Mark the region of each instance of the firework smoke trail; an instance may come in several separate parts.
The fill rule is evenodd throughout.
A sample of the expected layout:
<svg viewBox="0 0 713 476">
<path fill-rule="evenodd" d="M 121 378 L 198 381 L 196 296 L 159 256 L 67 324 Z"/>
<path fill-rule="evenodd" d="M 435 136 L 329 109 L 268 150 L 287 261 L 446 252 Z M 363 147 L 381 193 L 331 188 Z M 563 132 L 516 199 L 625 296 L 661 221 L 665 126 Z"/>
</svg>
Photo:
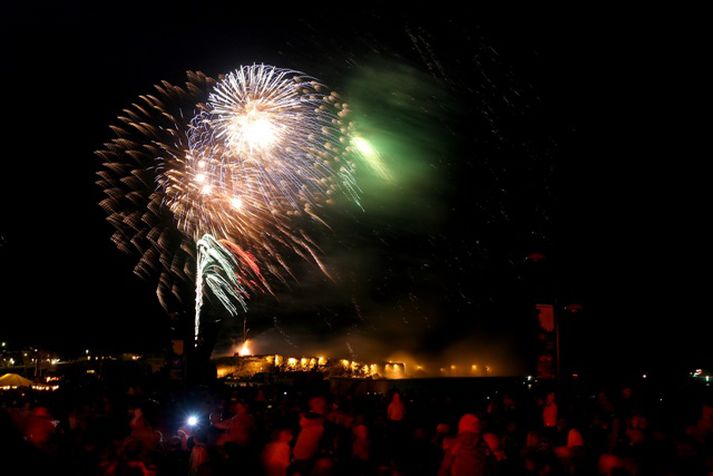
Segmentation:
<svg viewBox="0 0 713 476">
<path fill-rule="evenodd" d="M 197 241 L 196 297 L 195 302 L 194 333 L 194 345 L 197 346 L 199 334 L 201 310 L 206 286 L 233 318 L 238 314 L 238 303 L 244 311 L 248 311 L 245 299 L 246 293 L 235 272 L 238 262 L 232 253 L 211 235 L 207 234 Z"/>
</svg>

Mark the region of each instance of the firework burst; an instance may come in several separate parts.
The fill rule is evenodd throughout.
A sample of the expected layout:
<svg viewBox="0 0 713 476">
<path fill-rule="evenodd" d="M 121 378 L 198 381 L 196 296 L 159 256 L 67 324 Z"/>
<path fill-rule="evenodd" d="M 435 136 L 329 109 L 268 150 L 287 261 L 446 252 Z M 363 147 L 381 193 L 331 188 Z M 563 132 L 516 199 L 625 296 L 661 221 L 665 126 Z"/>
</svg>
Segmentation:
<svg viewBox="0 0 713 476">
<path fill-rule="evenodd" d="M 136 273 L 146 277 L 158 275 L 157 293 L 162 304 L 168 309 L 167 290 L 182 303 L 181 292 L 194 276 L 196 244 L 200 254 L 216 248 L 230 252 L 233 260 L 221 262 L 232 267 L 236 282 L 224 279 L 220 293 L 229 300 L 218 299 L 232 315 L 235 303 L 244 304 L 249 292 L 271 292 L 272 280 L 287 281 L 291 254 L 313 263 L 328 275 L 316 243 L 305 230 L 307 220 L 328 226 L 320 212 L 342 193 L 358 203 L 359 191 L 354 180 L 354 165 L 349 159 L 349 106 L 315 79 L 298 72 L 262 65 L 243 66 L 216 81 L 201 74 L 191 73 L 184 89 L 165 83 L 157 87 L 159 94 L 143 96 L 119 117 L 123 127 L 112 127 L 118 136 L 97 153 L 105 160 L 99 182 L 108 197 L 101 202 L 116 230 L 113 240 L 121 250 L 139 252 Z M 196 330 L 200 306 L 196 303 Z M 233 286 L 233 293 L 227 292 L 227 285 Z M 196 280 L 204 279 L 199 271 Z"/>
<path fill-rule="evenodd" d="M 359 194 L 353 179 L 354 166 L 348 158 L 346 138 L 349 126 L 345 119 L 349 107 L 334 93 L 326 93 L 323 85 L 297 72 L 261 65 L 254 65 L 241 68 L 225 76 L 212 90 L 203 111 L 193 119 L 188 135 L 189 146 L 182 167 L 166 174 L 167 203 L 178 221 L 178 227 L 190 236 L 201 236 L 204 232 L 223 237 L 255 255 L 267 272 L 280 278 L 289 270 L 283 258 L 285 248 L 322 267 L 313 240 L 289 225 L 296 217 L 305 216 L 326 226 L 319 212 L 322 206 L 333 202 L 332 196 L 341 190 L 356 200 Z"/>
</svg>

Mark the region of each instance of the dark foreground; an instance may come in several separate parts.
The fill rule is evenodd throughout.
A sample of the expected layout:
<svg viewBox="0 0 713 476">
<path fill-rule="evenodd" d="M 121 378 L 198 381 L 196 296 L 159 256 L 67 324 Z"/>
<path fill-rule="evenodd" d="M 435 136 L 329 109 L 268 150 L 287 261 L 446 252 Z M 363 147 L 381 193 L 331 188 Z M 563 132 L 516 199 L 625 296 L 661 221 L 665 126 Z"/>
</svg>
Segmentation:
<svg viewBox="0 0 713 476">
<path fill-rule="evenodd" d="M 36 393 L 19 390 L 0 392 L 0 429 L 3 466 L 20 468 L 4 474 L 139 475 L 459 475 L 713 475 L 713 409 L 709 385 L 690 379 L 663 383 L 637 377 L 621 383 L 569 381 L 558 393 L 554 383 L 525 379 L 435 379 L 372 382 L 349 380 L 324 381 L 306 376 L 298 381 L 231 388 L 222 384 L 188 389 L 174 382 L 152 380 L 148 377 L 66 382 L 58 393 Z"/>
</svg>

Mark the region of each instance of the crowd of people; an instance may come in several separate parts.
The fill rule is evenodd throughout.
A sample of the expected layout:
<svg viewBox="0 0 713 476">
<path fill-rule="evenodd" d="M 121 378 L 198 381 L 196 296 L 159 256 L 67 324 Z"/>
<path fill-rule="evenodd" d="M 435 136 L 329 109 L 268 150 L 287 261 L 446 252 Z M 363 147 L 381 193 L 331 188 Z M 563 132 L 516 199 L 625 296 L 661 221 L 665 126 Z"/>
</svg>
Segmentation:
<svg viewBox="0 0 713 476">
<path fill-rule="evenodd" d="M 327 385 L 267 385 L 231 388 L 218 385 L 185 391 L 158 391 L 149 385 L 127 383 L 122 389 L 97 386 L 72 393 L 49 395 L 20 391 L 5 392 L 0 398 L 0 428 L 4 464 L 17 464 L 21 471 L 2 474 L 58 474 L 122 476 L 175 475 L 340 475 L 351 476 L 374 475 L 494 476 L 507 475 L 713 475 L 713 408 L 704 388 L 694 399 L 671 399 L 670 403 L 658 395 L 626 385 L 596 392 L 572 391 L 558 393 L 546 385 L 513 387 L 504 384 L 481 392 L 455 392 L 432 380 L 419 389 L 333 393 Z"/>
</svg>

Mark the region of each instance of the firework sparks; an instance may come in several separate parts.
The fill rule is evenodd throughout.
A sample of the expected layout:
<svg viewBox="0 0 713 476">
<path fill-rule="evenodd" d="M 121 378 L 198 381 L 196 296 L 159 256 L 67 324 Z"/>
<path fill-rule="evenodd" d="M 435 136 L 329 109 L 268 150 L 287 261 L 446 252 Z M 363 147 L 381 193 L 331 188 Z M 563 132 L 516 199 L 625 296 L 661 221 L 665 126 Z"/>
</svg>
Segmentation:
<svg viewBox="0 0 713 476">
<path fill-rule="evenodd" d="M 205 285 L 232 316 L 237 314 L 238 304 L 244 309 L 248 291 L 271 291 L 271 277 L 283 282 L 291 275 L 288 258 L 291 254 L 313 263 L 328 276 L 315 241 L 304 231 L 305 220 L 329 227 L 319 212 L 341 192 L 358 203 L 359 192 L 354 179 L 354 165 L 350 159 L 348 104 L 316 80 L 299 72 L 262 65 L 243 66 L 218 81 L 192 72 L 184 89 L 165 83 L 157 87 L 159 94 L 143 96 L 119 117 L 124 126 L 112 128 L 118 134 L 99 154 L 105 161 L 98 183 L 108 196 L 102 203 L 116 229 L 113 242 L 124 251 L 138 250 L 140 258 L 135 271 L 145 277 L 159 274 L 157 294 L 163 306 L 168 310 L 167 291 L 179 298 L 182 284 L 190 280 L 195 268 L 196 292 L 195 333 L 197 339 Z M 193 268 L 195 251 L 198 261 Z"/>
<path fill-rule="evenodd" d="M 246 311 L 247 307 L 245 299 L 246 293 L 235 273 L 238 263 L 234 255 L 212 236 L 206 233 L 197 243 L 197 251 L 196 294 L 195 304 L 194 337 L 197 344 L 199 334 L 201 310 L 203 303 L 204 287 L 208 288 L 232 317 L 238 315 L 238 304 Z"/>
<path fill-rule="evenodd" d="M 195 274 L 195 241 L 176 228 L 174 216 L 165 203 L 165 187 L 155 185 L 165 183 L 165 173 L 182 168 L 181 160 L 188 146 L 187 131 L 196 108 L 215 81 L 201 73 L 188 72 L 185 86 L 176 86 L 164 81 L 156 87 L 152 94 L 143 95 L 129 107 L 124 109 L 118 118 L 119 124 L 111 127 L 116 136 L 96 153 L 103 160 L 103 168 L 97 174 L 99 178 L 96 183 L 104 192 L 105 197 L 99 204 L 107 212 L 107 220 L 115 229 L 112 240 L 119 250 L 138 257 L 133 273 L 155 283 L 157 298 L 167 312 L 174 312 L 193 299 L 193 278 Z"/>
</svg>

